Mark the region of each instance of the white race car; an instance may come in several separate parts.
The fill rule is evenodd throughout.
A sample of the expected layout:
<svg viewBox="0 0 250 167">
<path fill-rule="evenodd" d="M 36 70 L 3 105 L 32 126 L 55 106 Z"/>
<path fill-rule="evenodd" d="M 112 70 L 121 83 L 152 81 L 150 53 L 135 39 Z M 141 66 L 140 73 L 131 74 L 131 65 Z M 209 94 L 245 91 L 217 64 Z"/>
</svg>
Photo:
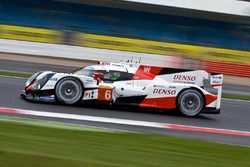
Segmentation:
<svg viewBox="0 0 250 167">
<path fill-rule="evenodd" d="M 42 101 L 57 102 L 72 105 L 83 101 L 102 102 L 111 104 L 126 105 L 130 105 L 149 108 L 166 109 L 175 109 L 183 114 L 187 116 L 195 116 L 201 113 L 205 113 L 220 114 L 220 109 L 222 88 L 223 74 L 209 74 L 205 71 L 201 70 L 187 70 L 145 65 L 126 63 L 119 63 L 101 62 L 97 65 L 94 65 L 79 69 L 73 73 L 58 73 L 50 71 L 38 72 L 28 79 L 22 92 L 21 96 L 27 99 L 37 101 Z M 218 90 L 216 95 L 210 93 L 204 89 L 204 81 L 207 81 L 210 80 L 210 86 Z"/>
</svg>

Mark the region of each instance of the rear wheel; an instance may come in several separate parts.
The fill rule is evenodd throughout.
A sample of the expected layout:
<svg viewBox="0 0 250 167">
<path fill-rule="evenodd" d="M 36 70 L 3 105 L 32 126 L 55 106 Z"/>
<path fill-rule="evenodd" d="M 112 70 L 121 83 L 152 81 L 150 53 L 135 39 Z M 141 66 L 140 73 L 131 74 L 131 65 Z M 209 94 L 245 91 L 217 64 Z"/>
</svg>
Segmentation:
<svg viewBox="0 0 250 167">
<path fill-rule="evenodd" d="M 188 89 L 181 92 L 177 99 L 177 107 L 180 112 L 186 116 L 188 116 L 190 117 L 198 115 L 203 109 L 204 107 L 204 99 L 202 94 L 198 91 L 194 89 Z"/>
<path fill-rule="evenodd" d="M 83 92 L 83 88 L 82 84 L 78 79 L 70 77 L 68 77 L 61 79 L 57 84 L 55 90 L 55 94 L 57 101 L 58 101 L 64 104 L 73 104 L 77 103 L 81 100 Z"/>
</svg>

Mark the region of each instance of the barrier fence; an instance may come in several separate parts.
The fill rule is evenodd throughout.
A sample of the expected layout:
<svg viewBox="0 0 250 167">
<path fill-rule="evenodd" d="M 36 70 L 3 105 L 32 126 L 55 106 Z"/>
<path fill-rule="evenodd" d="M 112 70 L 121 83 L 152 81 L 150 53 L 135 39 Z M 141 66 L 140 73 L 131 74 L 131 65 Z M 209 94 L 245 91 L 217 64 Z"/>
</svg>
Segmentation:
<svg viewBox="0 0 250 167">
<path fill-rule="evenodd" d="M 88 34 L 76 32 L 66 31 L 51 30 L 39 28 L 35 28 L 20 26 L 4 25 L 0 25 L 0 38 L 19 40 L 48 43 L 65 44 L 75 45 L 88 47 L 118 50 L 134 52 L 138 52 L 154 54 L 166 55 L 171 56 L 184 56 L 193 59 L 204 61 L 204 66 L 208 71 L 234 75 L 250 77 L 250 51 L 243 51 L 227 49 L 198 46 L 154 41 L 137 39 L 118 37 L 107 36 L 105 35 Z M 148 59 L 145 56 L 144 59 Z"/>
<path fill-rule="evenodd" d="M 45 29 L 39 28 L 35 28 L 19 26 L 4 25 L 0 25 L 0 38 L 10 39 L 19 40 L 29 41 L 36 42 L 55 43 L 61 43 L 63 35 L 63 33 L 59 31 Z"/>
<path fill-rule="evenodd" d="M 78 37 L 75 42 L 76 45 L 92 47 L 110 49 L 138 52 L 157 54 L 173 56 L 183 56 L 198 59 L 205 60 L 209 60 L 213 61 L 213 60 L 229 62 L 233 62 L 250 64 L 250 52 L 244 51 L 225 49 L 208 47 L 189 45 L 172 43 L 152 41 L 148 40 L 133 39 L 129 38 L 114 37 L 101 35 L 87 34 L 79 33 Z"/>
<path fill-rule="evenodd" d="M 237 76 L 250 77 L 250 64 L 243 64 L 235 63 L 225 62 L 207 61 L 203 61 L 203 63 L 202 64 L 206 71 L 216 73 L 221 73 L 226 74 L 233 75 Z"/>
</svg>

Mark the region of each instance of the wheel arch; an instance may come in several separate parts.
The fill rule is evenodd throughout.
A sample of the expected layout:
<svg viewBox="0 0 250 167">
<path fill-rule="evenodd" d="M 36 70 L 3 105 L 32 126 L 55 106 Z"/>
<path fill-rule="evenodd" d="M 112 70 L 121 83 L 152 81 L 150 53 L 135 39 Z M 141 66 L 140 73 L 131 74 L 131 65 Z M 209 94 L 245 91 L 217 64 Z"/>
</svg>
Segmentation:
<svg viewBox="0 0 250 167">
<path fill-rule="evenodd" d="M 84 89 L 84 84 L 82 80 L 74 76 L 64 76 L 60 78 L 56 83 L 54 89 L 54 91 L 57 85 L 62 79 L 67 78 L 72 78 L 78 80 L 81 84 L 81 85 Z"/>
</svg>

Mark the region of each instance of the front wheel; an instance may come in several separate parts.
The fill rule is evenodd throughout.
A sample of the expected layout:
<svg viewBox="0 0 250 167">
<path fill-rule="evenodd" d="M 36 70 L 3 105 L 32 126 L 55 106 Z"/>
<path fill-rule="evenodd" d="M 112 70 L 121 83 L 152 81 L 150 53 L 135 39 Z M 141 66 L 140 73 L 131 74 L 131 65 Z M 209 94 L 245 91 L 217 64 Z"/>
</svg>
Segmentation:
<svg viewBox="0 0 250 167">
<path fill-rule="evenodd" d="M 203 109 L 204 107 L 204 99 L 202 94 L 198 91 L 194 89 L 188 89 L 181 92 L 177 99 L 177 107 L 180 112 L 186 116 L 190 117 L 198 115 Z"/>
<path fill-rule="evenodd" d="M 82 97 L 83 92 L 83 88 L 82 84 L 78 79 L 69 77 L 68 77 L 61 79 L 57 84 L 55 90 L 55 96 L 57 100 L 58 101 L 64 104 L 70 104 L 68 105 L 74 104 L 80 101 Z"/>
</svg>

